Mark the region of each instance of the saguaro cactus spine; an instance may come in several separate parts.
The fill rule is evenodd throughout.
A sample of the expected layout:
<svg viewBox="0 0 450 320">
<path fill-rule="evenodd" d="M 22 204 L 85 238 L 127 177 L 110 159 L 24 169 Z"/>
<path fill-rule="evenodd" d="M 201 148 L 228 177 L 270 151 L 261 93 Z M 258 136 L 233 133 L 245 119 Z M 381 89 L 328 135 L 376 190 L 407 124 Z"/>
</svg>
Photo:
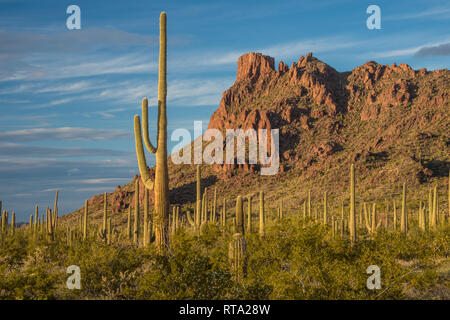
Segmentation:
<svg viewBox="0 0 450 320">
<path fill-rule="evenodd" d="M 134 118 L 134 124 L 136 151 L 142 180 L 146 188 L 150 190 L 154 190 L 155 196 L 155 241 L 158 251 L 161 253 L 165 252 L 169 243 L 168 232 L 169 204 L 169 184 L 167 158 L 167 126 L 166 103 L 167 90 L 166 75 L 167 44 L 166 21 L 166 13 L 162 12 L 160 16 L 160 41 L 159 64 L 158 97 L 158 123 L 157 148 L 150 143 L 148 128 L 148 100 L 144 98 L 142 104 L 143 130 L 143 136 L 147 149 L 156 155 L 156 160 L 155 181 L 152 180 L 147 170 L 147 165 L 142 141 L 140 119 L 137 114 Z"/>
</svg>

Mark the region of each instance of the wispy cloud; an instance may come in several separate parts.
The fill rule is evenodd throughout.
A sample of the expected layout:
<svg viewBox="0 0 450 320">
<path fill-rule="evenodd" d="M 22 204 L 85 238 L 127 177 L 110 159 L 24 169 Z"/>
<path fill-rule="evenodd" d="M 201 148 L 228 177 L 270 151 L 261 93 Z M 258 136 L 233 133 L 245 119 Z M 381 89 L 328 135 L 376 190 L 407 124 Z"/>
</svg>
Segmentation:
<svg viewBox="0 0 450 320">
<path fill-rule="evenodd" d="M 129 154 L 131 153 L 115 150 L 96 148 L 71 147 L 69 148 L 34 146 L 11 143 L 0 143 L 0 149 L 2 150 L 0 157 L 8 157 L 12 158 L 23 157 L 43 157 L 48 158 L 49 156 L 54 157 L 68 157 L 72 158 L 77 157 L 103 157 L 131 155 Z"/>
<path fill-rule="evenodd" d="M 88 179 L 78 180 L 77 183 L 84 184 L 104 184 L 119 183 L 130 182 L 130 178 L 100 178 L 98 179 Z"/>
<path fill-rule="evenodd" d="M 418 50 L 415 54 L 415 56 L 420 58 L 424 57 L 435 56 L 446 56 L 450 55 L 450 43 L 444 43 L 446 44 L 442 44 L 434 46 L 423 47 Z"/>
<path fill-rule="evenodd" d="M 0 141 L 5 142 L 19 142 L 42 141 L 69 140 L 82 140 L 86 141 L 128 139 L 130 138 L 130 133 L 122 130 L 109 130 L 75 127 L 64 127 L 60 128 L 44 128 L 28 129 L 12 131 L 0 132 Z"/>
<path fill-rule="evenodd" d="M 383 17 L 383 20 L 402 20 L 419 19 L 426 18 L 445 19 L 449 17 L 450 17 L 450 8 L 446 7 L 435 7 L 424 10 L 412 12 L 408 12 L 392 15 L 390 15 Z"/>
</svg>

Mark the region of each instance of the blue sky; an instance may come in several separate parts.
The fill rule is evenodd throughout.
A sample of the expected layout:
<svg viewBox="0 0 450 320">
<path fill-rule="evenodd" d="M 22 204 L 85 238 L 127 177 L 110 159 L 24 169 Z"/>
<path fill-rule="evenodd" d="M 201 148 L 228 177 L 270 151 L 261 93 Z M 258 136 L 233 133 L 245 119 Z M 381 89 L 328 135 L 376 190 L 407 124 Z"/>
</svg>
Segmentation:
<svg viewBox="0 0 450 320">
<path fill-rule="evenodd" d="M 416 69 L 424 67 L 431 69 L 448 68 L 450 51 L 450 3 L 445 1 L 209 1 L 45 1 L 0 0 L 0 199 L 6 209 L 15 210 L 19 221 L 26 221 L 35 204 L 44 207 L 51 204 L 55 188 L 60 190 L 61 212 L 66 213 L 82 206 L 84 199 L 126 183 L 137 173 L 132 126 L 132 116 L 140 111 L 140 100 L 146 95 L 154 108 L 157 92 L 158 18 L 161 11 L 168 13 L 168 106 L 169 134 L 176 128 L 192 129 L 194 120 L 203 120 L 205 128 L 211 114 L 218 106 L 222 93 L 235 81 L 237 57 L 254 50 L 290 64 L 309 51 L 338 70 L 347 71 L 370 60 L 385 64 L 406 62 Z M 66 7 L 76 3 L 81 9 L 81 30 L 67 30 L 66 25 Z M 381 30 L 369 30 L 366 26 L 366 9 L 371 3 L 381 7 Z M 150 122 L 154 135 L 156 109 L 151 107 Z"/>
</svg>

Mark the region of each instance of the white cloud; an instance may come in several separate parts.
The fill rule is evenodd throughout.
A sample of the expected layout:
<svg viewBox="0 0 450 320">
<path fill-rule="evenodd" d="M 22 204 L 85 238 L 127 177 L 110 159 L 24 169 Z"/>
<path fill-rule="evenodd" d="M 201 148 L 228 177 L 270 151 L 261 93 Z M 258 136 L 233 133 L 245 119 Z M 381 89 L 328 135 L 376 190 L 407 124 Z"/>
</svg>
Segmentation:
<svg viewBox="0 0 450 320">
<path fill-rule="evenodd" d="M 129 133 L 122 130 L 109 130 L 73 127 L 64 127 L 60 128 L 40 128 L 11 131 L 0 132 L 0 141 L 17 142 L 42 141 L 67 140 L 82 140 L 86 141 L 101 140 L 128 139 L 130 138 Z"/>
<path fill-rule="evenodd" d="M 394 15 L 390 15 L 382 18 L 384 19 L 382 20 L 402 20 L 417 19 L 433 17 L 443 19 L 450 17 L 450 8 L 440 7 L 434 7 L 436 8 L 432 8 L 416 12 L 410 12 L 402 13 Z"/>
</svg>

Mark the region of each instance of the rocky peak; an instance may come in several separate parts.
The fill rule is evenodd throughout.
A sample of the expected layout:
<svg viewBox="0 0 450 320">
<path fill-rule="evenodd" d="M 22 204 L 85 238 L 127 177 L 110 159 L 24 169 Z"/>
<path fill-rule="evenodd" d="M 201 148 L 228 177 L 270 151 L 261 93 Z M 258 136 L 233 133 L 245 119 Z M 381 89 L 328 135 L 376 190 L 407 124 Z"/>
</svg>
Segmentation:
<svg viewBox="0 0 450 320">
<path fill-rule="evenodd" d="M 267 56 L 263 55 L 260 53 L 251 52 L 243 55 L 238 59 L 237 77 L 237 81 L 250 78 L 251 79 L 258 79 L 262 75 L 275 73 L 274 63 L 274 58 Z"/>
</svg>

